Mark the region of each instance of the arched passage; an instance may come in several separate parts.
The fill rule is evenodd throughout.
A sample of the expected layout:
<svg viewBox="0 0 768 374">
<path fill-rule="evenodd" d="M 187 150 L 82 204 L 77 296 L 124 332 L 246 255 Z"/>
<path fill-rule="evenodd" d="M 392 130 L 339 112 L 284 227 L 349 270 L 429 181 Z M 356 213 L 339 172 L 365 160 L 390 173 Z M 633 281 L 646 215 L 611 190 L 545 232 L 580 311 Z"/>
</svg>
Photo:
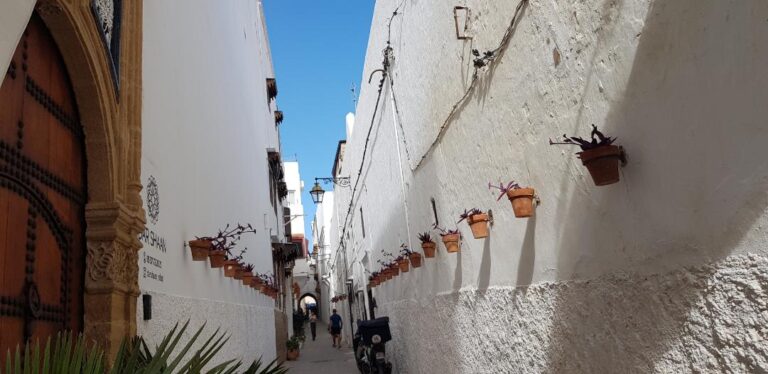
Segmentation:
<svg viewBox="0 0 768 374">
<path fill-rule="evenodd" d="M 301 310 L 306 316 L 311 310 L 318 315 L 319 307 L 319 299 L 312 293 L 305 293 L 298 298 L 297 304 L 297 310 Z"/>
</svg>

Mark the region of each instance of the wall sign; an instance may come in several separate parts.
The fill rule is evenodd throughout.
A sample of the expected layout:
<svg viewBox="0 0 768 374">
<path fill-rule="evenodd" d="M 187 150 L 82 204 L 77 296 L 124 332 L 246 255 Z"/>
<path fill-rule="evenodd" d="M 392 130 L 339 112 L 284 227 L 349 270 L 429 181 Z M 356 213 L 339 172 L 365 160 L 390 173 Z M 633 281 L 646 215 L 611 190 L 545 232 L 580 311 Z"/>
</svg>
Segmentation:
<svg viewBox="0 0 768 374">
<path fill-rule="evenodd" d="M 159 217 L 160 210 L 159 195 L 158 185 L 154 176 L 150 176 L 147 184 L 146 191 L 147 213 L 149 218 L 153 224 L 157 224 Z"/>
<path fill-rule="evenodd" d="M 166 241 L 161 235 L 148 227 L 144 232 L 139 235 L 139 240 L 144 244 L 145 250 L 142 251 L 141 268 L 142 278 L 149 279 L 160 282 L 164 282 L 163 267 L 163 258 L 167 252 Z M 159 184 L 154 176 L 149 176 L 145 187 L 146 194 L 145 198 L 146 210 L 149 220 L 153 226 L 157 225 L 160 217 Z"/>
</svg>

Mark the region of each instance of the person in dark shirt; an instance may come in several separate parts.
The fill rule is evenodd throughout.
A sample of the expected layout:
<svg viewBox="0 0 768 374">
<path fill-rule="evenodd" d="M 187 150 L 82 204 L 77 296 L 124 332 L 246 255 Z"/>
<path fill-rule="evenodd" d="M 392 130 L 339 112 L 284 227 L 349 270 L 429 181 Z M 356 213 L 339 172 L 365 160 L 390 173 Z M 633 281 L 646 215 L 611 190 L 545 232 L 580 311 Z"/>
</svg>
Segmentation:
<svg viewBox="0 0 768 374">
<path fill-rule="evenodd" d="M 329 326 L 333 341 L 333 347 L 341 348 L 341 338 L 340 336 L 342 328 L 342 319 L 337 313 L 336 309 L 333 309 L 333 312 L 330 318 L 330 326 Z M 337 342 L 338 339 L 338 344 Z"/>
</svg>

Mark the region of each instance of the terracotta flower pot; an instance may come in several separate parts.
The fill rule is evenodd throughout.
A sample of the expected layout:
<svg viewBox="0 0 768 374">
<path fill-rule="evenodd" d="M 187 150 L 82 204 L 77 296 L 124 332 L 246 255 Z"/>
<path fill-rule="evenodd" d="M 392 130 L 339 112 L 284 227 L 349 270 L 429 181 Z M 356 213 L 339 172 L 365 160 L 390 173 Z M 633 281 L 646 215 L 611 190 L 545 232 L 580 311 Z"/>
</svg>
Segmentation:
<svg viewBox="0 0 768 374">
<path fill-rule="evenodd" d="M 235 271 L 235 273 L 234 278 L 238 280 L 242 280 L 245 273 L 244 268 L 243 270 L 242 265 L 238 265 L 238 267 Z"/>
<path fill-rule="evenodd" d="M 252 272 L 247 272 L 243 271 L 241 279 L 244 286 L 245 285 L 247 286 L 251 284 L 253 277 L 254 277 Z"/>
<path fill-rule="evenodd" d="M 261 279 L 257 277 L 252 277 L 250 286 L 256 290 L 260 290 L 261 285 L 262 283 Z"/>
<path fill-rule="evenodd" d="M 475 239 L 485 238 L 489 236 L 488 223 L 489 219 L 487 214 L 482 213 L 469 216 L 467 220 L 472 232 Z"/>
<path fill-rule="evenodd" d="M 398 266 L 400 271 L 404 273 L 407 272 L 409 272 L 409 260 L 408 258 L 404 258 L 400 260 L 398 260 Z"/>
<path fill-rule="evenodd" d="M 400 272 L 400 270 L 399 265 L 395 264 L 390 267 L 390 274 L 394 277 L 395 277 L 399 276 Z"/>
<path fill-rule="evenodd" d="M 204 261 L 208 258 L 210 251 L 212 247 L 212 242 L 209 240 L 192 240 L 188 242 L 192 257 L 194 261 Z"/>
<path fill-rule="evenodd" d="M 226 260 L 226 251 L 222 250 L 211 250 L 209 254 L 210 266 L 213 268 L 219 268 L 223 267 Z"/>
<path fill-rule="evenodd" d="M 419 253 L 414 252 L 409 255 L 410 260 L 411 264 L 414 268 L 418 268 L 421 267 L 422 263 L 422 255 Z"/>
<path fill-rule="evenodd" d="M 433 258 L 435 257 L 436 249 L 436 243 L 432 242 L 421 243 L 422 248 L 424 252 L 424 256 L 427 258 Z"/>
<path fill-rule="evenodd" d="M 286 355 L 288 361 L 294 361 L 298 359 L 299 355 L 299 350 L 288 350 L 287 354 Z"/>
<path fill-rule="evenodd" d="M 263 294 L 267 295 L 268 290 L 268 286 L 267 285 L 262 283 L 259 288 L 259 291 Z"/>
<path fill-rule="evenodd" d="M 521 188 L 519 189 L 510 189 L 507 193 L 508 198 L 512 204 L 515 216 L 521 218 L 531 217 L 533 214 L 533 203 L 535 194 L 535 190 L 532 188 Z"/>
<path fill-rule="evenodd" d="M 449 234 L 442 236 L 442 240 L 446 247 L 447 253 L 455 253 L 460 251 L 460 234 Z"/>
<path fill-rule="evenodd" d="M 224 264 L 224 268 L 225 276 L 228 277 L 234 277 L 238 269 L 240 269 L 240 266 L 238 262 L 234 260 L 226 260 Z"/>
<path fill-rule="evenodd" d="M 596 186 L 603 186 L 613 184 L 619 182 L 620 178 L 619 169 L 619 164 L 623 157 L 623 152 L 620 146 L 610 145 L 597 148 L 577 153 L 579 157 L 587 168 Z"/>
</svg>

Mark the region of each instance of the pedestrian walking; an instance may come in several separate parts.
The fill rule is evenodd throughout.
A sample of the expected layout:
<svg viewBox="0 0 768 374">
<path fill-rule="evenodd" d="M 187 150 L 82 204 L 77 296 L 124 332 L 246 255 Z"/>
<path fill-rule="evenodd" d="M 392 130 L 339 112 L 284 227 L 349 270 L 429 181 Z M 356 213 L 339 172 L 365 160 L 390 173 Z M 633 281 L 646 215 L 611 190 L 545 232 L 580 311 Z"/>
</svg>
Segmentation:
<svg viewBox="0 0 768 374">
<path fill-rule="evenodd" d="M 316 337 L 316 327 L 317 317 L 314 311 L 310 313 L 310 318 L 309 318 L 312 340 L 315 341 Z"/>
<path fill-rule="evenodd" d="M 341 348 L 341 338 L 340 336 L 342 328 L 342 318 L 337 314 L 337 310 L 333 308 L 332 315 L 330 318 L 330 322 L 329 327 L 332 337 L 333 341 L 333 347 Z"/>
</svg>

